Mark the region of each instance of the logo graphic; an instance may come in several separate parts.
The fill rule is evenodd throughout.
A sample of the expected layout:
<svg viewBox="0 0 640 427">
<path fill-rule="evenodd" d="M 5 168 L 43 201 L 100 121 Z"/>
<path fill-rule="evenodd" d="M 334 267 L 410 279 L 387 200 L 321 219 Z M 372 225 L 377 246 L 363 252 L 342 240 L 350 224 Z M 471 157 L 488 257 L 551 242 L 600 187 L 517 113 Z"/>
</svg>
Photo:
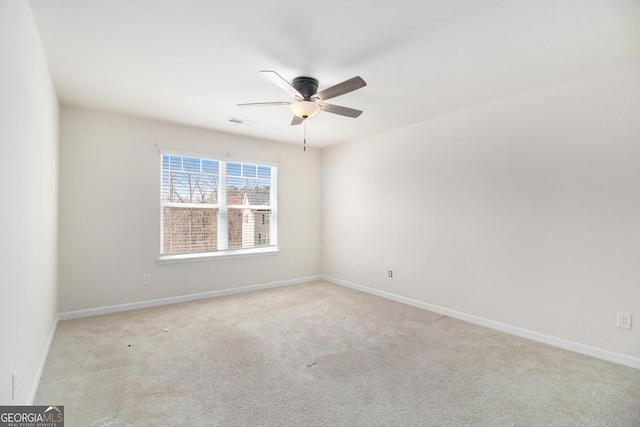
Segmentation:
<svg viewBox="0 0 640 427">
<path fill-rule="evenodd" d="M 0 427 L 64 427 L 64 406 L 0 406 Z"/>
</svg>

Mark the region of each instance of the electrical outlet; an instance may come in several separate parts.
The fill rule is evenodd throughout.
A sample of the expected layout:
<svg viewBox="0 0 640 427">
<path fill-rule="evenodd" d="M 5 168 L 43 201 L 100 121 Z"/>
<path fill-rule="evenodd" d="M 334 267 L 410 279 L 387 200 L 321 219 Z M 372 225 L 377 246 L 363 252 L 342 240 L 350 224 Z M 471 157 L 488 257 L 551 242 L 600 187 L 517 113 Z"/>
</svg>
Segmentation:
<svg viewBox="0 0 640 427">
<path fill-rule="evenodd" d="M 618 327 L 627 329 L 631 329 L 632 316 L 631 313 L 624 312 L 618 311 L 617 314 L 617 325 Z"/>
<path fill-rule="evenodd" d="M 295 266 L 295 259 L 290 259 L 289 263 L 289 267 L 292 268 L 296 267 Z"/>
<path fill-rule="evenodd" d="M 13 373 L 12 374 L 12 401 L 15 401 L 17 392 L 17 369 L 14 369 Z"/>
<path fill-rule="evenodd" d="M 388 276 L 389 278 L 393 278 L 393 272 L 392 270 L 388 270 Z"/>
<path fill-rule="evenodd" d="M 151 275 L 148 273 L 144 274 L 143 275 L 143 285 L 147 285 L 151 284 Z"/>
</svg>

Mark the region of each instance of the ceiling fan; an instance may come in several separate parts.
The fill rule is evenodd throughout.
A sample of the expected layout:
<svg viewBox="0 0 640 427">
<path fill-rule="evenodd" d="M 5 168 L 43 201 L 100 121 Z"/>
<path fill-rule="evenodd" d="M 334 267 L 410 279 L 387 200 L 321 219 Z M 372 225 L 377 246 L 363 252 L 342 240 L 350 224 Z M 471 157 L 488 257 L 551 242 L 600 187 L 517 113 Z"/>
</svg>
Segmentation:
<svg viewBox="0 0 640 427">
<path fill-rule="evenodd" d="M 331 113 L 353 118 L 357 118 L 363 111 L 350 108 L 324 102 L 324 101 L 356 90 L 367 85 L 361 77 L 357 76 L 318 92 L 318 80 L 314 78 L 305 76 L 297 77 L 290 83 L 274 71 L 266 70 L 259 71 L 277 86 L 295 99 L 290 102 L 273 102 L 251 103 L 238 104 L 238 106 L 262 106 L 289 105 L 291 111 L 294 116 L 291 124 L 292 126 L 301 124 L 304 120 L 316 116 L 321 110 Z"/>
</svg>

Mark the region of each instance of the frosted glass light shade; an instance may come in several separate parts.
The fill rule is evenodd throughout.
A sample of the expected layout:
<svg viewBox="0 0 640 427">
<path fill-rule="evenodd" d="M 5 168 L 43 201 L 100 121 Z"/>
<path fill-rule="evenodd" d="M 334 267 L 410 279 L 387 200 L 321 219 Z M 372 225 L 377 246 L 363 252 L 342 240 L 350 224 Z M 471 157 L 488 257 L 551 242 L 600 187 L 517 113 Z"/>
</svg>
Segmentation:
<svg viewBox="0 0 640 427">
<path fill-rule="evenodd" d="M 313 102 L 309 101 L 303 101 L 299 101 L 294 103 L 290 105 L 290 109 L 293 114 L 294 115 L 299 118 L 309 118 L 313 117 L 318 114 L 319 110 L 320 110 L 320 106 Z"/>
</svg>

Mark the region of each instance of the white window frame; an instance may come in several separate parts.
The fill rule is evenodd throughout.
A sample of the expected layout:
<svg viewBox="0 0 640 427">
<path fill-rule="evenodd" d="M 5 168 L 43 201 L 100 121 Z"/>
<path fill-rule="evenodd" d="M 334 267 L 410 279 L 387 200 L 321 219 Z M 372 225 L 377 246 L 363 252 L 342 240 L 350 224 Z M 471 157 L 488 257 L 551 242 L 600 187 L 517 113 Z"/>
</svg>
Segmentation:
<svg viewBox="0 0 640 427">
<path fill-rule="evenodd" d="M 160 254 L 157 261 L 161 264 L 191 262 L 269 255 L 278 254 L 277 229 L 277 176 L 278 162 L 235 158 L 227 156 L 218 156 L 200 153 L 162 149 L 159 156 L 160 174 Z M 164 155 L 188 157 L 217 161 L 219 166 L 218 204 L 210 207 L 218 209 L 218 221 L 217 226 L 218 250 L 210 252 L 171 254 L 162 254 L 162 247 L 163 207 L 167 205 L 162 200 L 162 160 Z M 252 248 L 234 249 L 228 249 L 228 209 L 247 209 L 246 205 L 226 205 L 226 163 L 240 163 L 271 167 L 270 198 L 270 222 L 269 226 L 270 246 L 260 246 Z M 191 204 L 181 204 L 181 207 L 191 207 Z M 201 204 L 192 207 L 202 208 Z"/>
</svg>

